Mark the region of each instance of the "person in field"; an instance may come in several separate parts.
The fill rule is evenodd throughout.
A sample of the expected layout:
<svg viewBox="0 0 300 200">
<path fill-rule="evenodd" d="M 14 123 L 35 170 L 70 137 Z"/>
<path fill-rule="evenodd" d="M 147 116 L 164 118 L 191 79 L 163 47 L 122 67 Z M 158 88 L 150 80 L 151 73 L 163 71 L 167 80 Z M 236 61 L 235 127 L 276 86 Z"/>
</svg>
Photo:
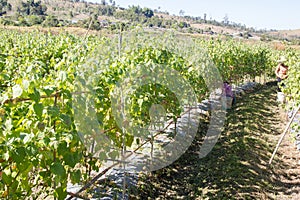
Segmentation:
<svg viewBox="0 0 300 200">
<path fill-rule="evenodd" d="M 236 100 L 235 96 L 232 90 L 232 88 L 229 82 L 228 81 L 224 81 L 223 84 L 223 94 L 227 97 L 231 97 L 232 99 L 232 106 L 235 104 Z"/>
<path fill-rule="evenodd" d="M 285 57 L 282 56 L 280 59 L 281 60 L 276 61 L 278 62 L 277 68 L 276 66 L 275 73 L 277 78 L 278 92 L 281 92 L 281 88 L 279 88 L 285 85 L 281 83 L 282 81 L 283 80 L 287 78 L 288 76 L 288 66 L 284 63 L 287 61 Z"/>
<path fill-rule="evenodd" d="M 232 102 L 231 106 L 232 106 L 236 103 L 236 99 L 234 94 L 232 88 L 231 84 L 228 82 L 231 82 L 233 80 L 233 76 L 232 74 L 234 73 L 231 73 L 231 76 L 229 77 L 229 81 L 225 81 L 223 83 L 223 96 L 224 94 L 227 98 L 228 97 L 232 98 Z M 232 71 L 234 70 L 234 66 L 230 65 L 229 68 Z"/>
</svg>

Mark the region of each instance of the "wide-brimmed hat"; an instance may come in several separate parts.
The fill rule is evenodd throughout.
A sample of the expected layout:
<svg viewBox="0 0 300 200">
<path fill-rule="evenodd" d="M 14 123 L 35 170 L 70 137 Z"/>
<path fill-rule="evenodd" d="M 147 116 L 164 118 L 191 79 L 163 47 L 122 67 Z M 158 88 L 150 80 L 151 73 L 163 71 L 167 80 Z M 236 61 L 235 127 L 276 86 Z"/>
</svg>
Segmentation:
<svg viewBox="0 0 300 200">
<path fill-rule="evenodd" d="M 283 63 L 287 61 L 286 57 L 285 56 L 281 56 L 279 60 L 276 61 L 279 63 Z"/>
</svg>

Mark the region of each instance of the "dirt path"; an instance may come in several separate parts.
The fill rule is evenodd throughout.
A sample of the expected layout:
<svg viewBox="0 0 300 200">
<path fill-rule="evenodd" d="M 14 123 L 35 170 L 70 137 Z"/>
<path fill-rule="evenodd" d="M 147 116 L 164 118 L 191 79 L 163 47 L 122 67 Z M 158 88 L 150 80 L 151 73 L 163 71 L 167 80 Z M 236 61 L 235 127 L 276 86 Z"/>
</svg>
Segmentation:
<svg viewBox="0 0 300 200">
<path fill-rule="evenodd" d="M 219 139 L 217 144 L 209 155 L 203 159 L 199 159 L 197 154 L 201 145 L 201 139 L 206 132 L 207 128 L 207 122 L 202 123 L 198 134 L 189 150 L 177 161 L 170 166 L 148 175 L 141 176 L 138 187 L 135 191 L 131 191 L 131 198 L 134 199 L 281 199 L 300 199 L 300 152 L 296 150 L 295 146 L 291 139 L 291 135 L 286 136 L 271 166 L 267 164 L 278 140 L 287 122 L 285 122 L 280 109 L 276 101 L 276 95 L 275 86 L 269 85 L 261 88 L 255 92 L 244 95 L 242 99 L 238 99 L 236 104 L 233 109 L 229 111 L 224 131 Z"/>
</svg>

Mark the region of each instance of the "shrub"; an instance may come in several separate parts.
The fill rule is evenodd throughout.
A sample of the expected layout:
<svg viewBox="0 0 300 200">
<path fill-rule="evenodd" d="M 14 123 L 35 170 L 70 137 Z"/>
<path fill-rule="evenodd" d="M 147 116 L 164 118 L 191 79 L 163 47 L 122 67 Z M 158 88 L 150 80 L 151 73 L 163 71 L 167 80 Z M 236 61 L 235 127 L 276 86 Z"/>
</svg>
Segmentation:
<svg viewBox="0 0 300 200">
<path fill-rule="evenodd" d="M 44 27 L 57 27 L 59 23 L 59 20 L 54 16 L 47 16 L 45 20 L 42 24 Z"/>
</svg>

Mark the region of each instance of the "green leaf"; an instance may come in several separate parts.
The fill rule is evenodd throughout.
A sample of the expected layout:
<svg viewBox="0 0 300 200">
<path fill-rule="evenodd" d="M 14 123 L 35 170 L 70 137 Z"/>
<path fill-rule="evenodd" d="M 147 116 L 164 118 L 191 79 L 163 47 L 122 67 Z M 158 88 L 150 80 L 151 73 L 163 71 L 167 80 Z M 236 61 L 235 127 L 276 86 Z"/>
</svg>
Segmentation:
<svg viewBox="0 0 300 200">
<path fill-rule="evenodd" d="M 74 168 L 77 162 L 75 161 L 73 155 L 71 153 L 67 153 L 63 156 L 65 157 L 63 158 L 66 164 L 67 165 L 68 165 L 73 168 Z"/>
<path fill-rule="evenodd" d="M 38 154 L 39 152 L 38 148 L 36 146 L 32 145 L 33 146 L 28 146 L 26 149 L 27 154 L 31 156 L 34 156 Z"/>
<path fill-rule="evenodd" d="M 50 115 L 53 117 L 57 117 L 59 115 L 59 111 L 58 107 L 54 106 L 49 106 L 48 109 L 49 116 Z"/>
<path fill-rule="evenodd" d="M 62 95 L 63 95 L 65 99 L 71 99 L 72 97 L 72 93 L 68 90 L 64 90 L 62 91 Z"/>
<path fill-rule="evenodd" d="M 7 175 L 6 173 L 2 173 L 2 182 L 3 180 L 4 184 L 8 185 L 12 182 L 13 178 L 9 175 L 11 174 Z"/>
<path fill-rule="evenodd" d="M 13 160 L 17 163 L 21 163 L 23 162 L 26 155 L 26 149 L 24 147 L 21 147 L 17 148 L 17 149 L 13 151 L 11 156 Z"/>
<path fill-rule="evenodd" d="M 18 187 L 19 186 L 19 182 L 17 181 L 13 181 L 11 185 L 10 184 L 10 189 L 11 191 L 15 191 Z"/>
<path fill-rule="evenodd" d="M 140 108 L 141 106 L 142 108 L 142 105 L 144 101 L 143 99 L 138 99 L 137 102 Z"/>
<path fill-rule="evenodd" d="M 30 133 L 32 134 L 28 134 L 24 133 L 25 137 L 23 139 L 24 144 L 25 144 L 31 141 L 34 136 L 34 134 Z"/>
<path fill-rule="evenodd" d="M 132 135 L 127 134 L 125 135 L 126 141 L 125 145 L 130 147 L 132 144 L 134 140 L 134 136 Z"/>
<path fill-rule="evenodd" d="M 63 142 L 59 143 L 57 150 L 57 152 L 58 154 L 63 156 L 68 152 L 67 143 L 65 141 L 61 141 Z"/>
<path fill-rule="evenodd" d="M 72 122 L 70 116 L 69 115 L 61 114 L 60 117 L 64 124 L 68 126 L 70 126 Z"/>
<path fill-rule="evenodd" d="M 50 172 L 48 171 L 40 171 L 39 174 L 41 177 L 46 178 L 50 176 Z"/>
<path fill-rule="evenodd" d="M 81 179 L 81 171 L 79 170 L 74 171 L 76 172 L 72 172 L 70 178 L 71 178 L 71 182 L 74 184 L 79 183 Z"/>
<path fill-rule="evenodd" d="M 113 151 L 107 154 L 109 155 L 111 159 L 115 159 L 119 156 L 119 152 L 117 151 Z"/>
<path fill-rule="evenodd" d="M 12 120 L 11 118 L 8 118 L 5 123 L 5 127 L 7 131 L 11 131 L 13 127 Z"/>
<path fill-rule="evenodd" d="M 106 153 L 102 151 L 102 152 L 99 153 L 99 158 L 100 160 L 104 160 L 108 158 L 107 157 Z"/>
<path fill-rule="evenodd" d="M 48 97 L 55 91 L 55 88 L 47 86 L 42 90 L 45 92 Z"/>
<path fill-rule="evenodd" d="M 3 159 L 7 161 L 9 160 L 10 156 L 9 152 L 5 152 L 3 155 Z"/>
<path fill-rule="evenodd" d="M 37 104 L 40 100 L 40 93 L 35 87 L 34 89 L 34 93 L 29 94 L 30 99 L 34 100 Z"/>
<path fill-rule="evenodd" d="M 35 103 L 33 106 L 35 114 L 39 117 L 37 118 L 41 118 L 43 113 L 43 105 L 39 103 Z"/>
<path fill-rule="evenodd" d="M 19 84 L 17 84 L 13 86 L 12 89 L 13 95 L 13 99 L 14 99 L 21 96 L 23 92 L 23 90 Z"/>
<path fill-rule="evenodd" d="M 60 81 L 65 82 L 67 78 L 67 73 L 64 71 L 59 71 L 58 76 L 59 80 L 62 80 Z"/>
<path fill-rule="evenodd" d="M 44 131 L 45 129 L 45 123 L 41 122 L 38 122 L 37 127 L 40 131 Z"/>
<path fill-rule="evenodd" d="M 57 162 L 53 162 L 55 163 L 52 163 L 50 167 L 50 171 L 54 174 L 60 176 L 65 176 L 66 174 L 65 168 L 64 167 L 61 163 Z"/>
<path fill-rule="evenodd" d="M 55 189 L 54 196 L 60 200 L 64 200 L 67 196 L 66 188 L 60 187 L 59 187 Z"/>
<path fill-rule="evenodd" d="M 17 163 L 17 166 L 21 173 L 26 175 L 27 176 L 31 170 L 32 170 L 33 166 L 31 161 L 28 161 L 28 159 L 24 159 L 21 163 Z"/>
<path fill-rule="evenodd" d="M 30 83 L 28 80 L 23 80 L 22 83 L 23 87 L 25 91 L 28 90 Z"/>
</svg>

